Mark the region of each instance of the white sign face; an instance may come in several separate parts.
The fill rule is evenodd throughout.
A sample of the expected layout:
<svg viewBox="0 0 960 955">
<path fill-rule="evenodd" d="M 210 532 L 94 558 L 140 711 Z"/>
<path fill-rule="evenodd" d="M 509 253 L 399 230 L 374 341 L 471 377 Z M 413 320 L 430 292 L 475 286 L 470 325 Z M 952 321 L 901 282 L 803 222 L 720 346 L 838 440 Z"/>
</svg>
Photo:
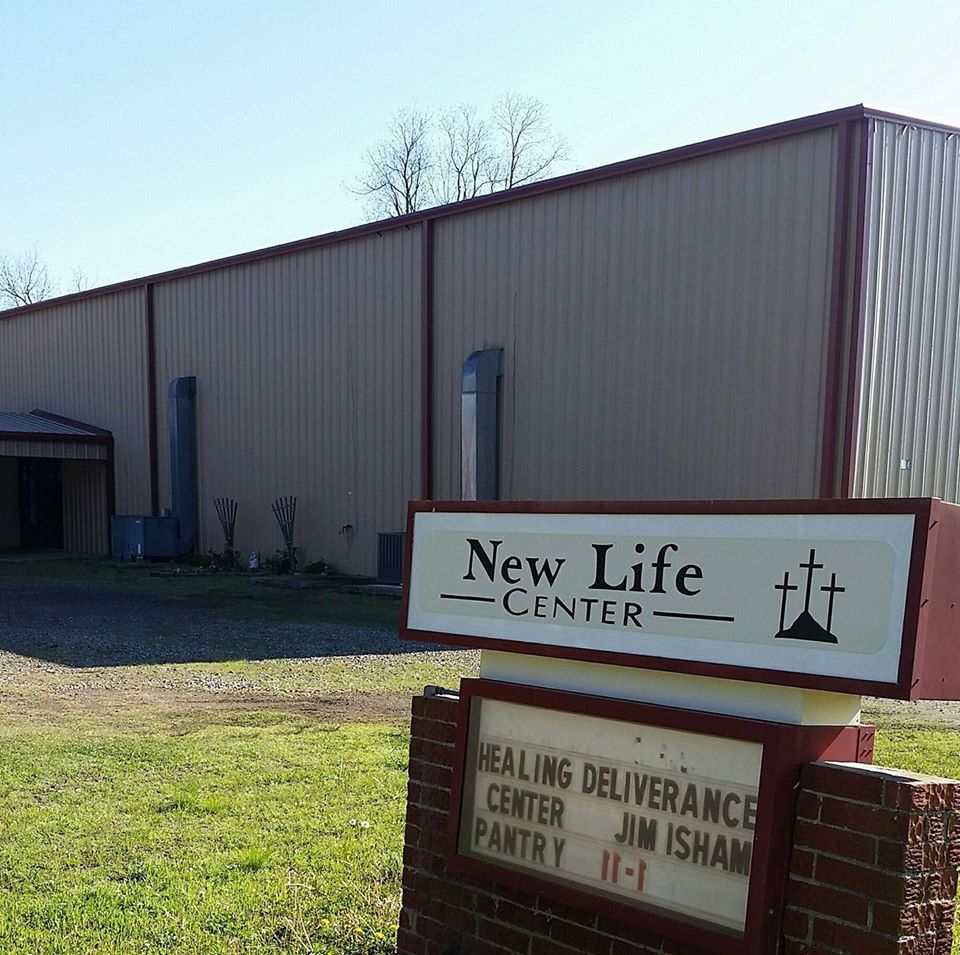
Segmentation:
<svg viewBox="0 0 960 955">
<path fill-rule="evenodd" d="M 601 651 L 897 684 L 915 518 L 913 514 L 798 514 L 794 515 L 572 514 L 419 512 L 415 513 L 407 625 L 409 629 L 515 643 L 544 644 L 579 651 Z"/>
<path fill-rule="evenodd" d="M 459 850 L 463 855 L 488 861 L 717 928 L 742 934 L 746 917 L 762 752 L 761 744 L 474 697 L 461 808 Z"/>
</svg>

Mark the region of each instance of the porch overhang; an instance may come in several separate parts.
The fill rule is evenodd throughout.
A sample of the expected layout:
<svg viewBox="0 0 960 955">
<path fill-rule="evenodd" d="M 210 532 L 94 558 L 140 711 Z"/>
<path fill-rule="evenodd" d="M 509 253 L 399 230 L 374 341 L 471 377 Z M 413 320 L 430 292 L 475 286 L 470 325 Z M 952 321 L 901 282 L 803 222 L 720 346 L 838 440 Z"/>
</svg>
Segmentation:
<svg viewBox="0 0 960 955">
<path fill-rule="evenodd" d="M 31 457 L 79 460 L 110 460 L 112 455 L 113 437 L 111 432 L 86 423 L 56 415 L 39 409 L 35 409 L 29 413 L 11 412 L 0 412 L 0 457 Z"/>
</svg>

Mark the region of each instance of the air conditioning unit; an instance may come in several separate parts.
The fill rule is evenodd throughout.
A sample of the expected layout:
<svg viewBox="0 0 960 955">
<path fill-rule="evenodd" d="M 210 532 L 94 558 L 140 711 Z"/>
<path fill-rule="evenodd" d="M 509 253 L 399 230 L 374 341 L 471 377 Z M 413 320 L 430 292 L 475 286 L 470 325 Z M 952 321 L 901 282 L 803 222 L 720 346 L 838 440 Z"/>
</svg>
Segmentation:
<svg viewBox="0 0 960 955">
<path fill-rule="evenodd" d="M 398 585 L 402 583 L 403 573 L 404 542 L 405 534 L 402 532 L 379 532 L 378 537 L 378 564 L 377 575 L 379 583 Z"/>
<path fill-rule="evenodd" d="M 111 521 L 112 554 L 115 558 L 134 559 L 175 558 L 178 554 L 178 519 L 174 517 L 164 517 L 129 515 L 115 515 Z"/>
</svg>

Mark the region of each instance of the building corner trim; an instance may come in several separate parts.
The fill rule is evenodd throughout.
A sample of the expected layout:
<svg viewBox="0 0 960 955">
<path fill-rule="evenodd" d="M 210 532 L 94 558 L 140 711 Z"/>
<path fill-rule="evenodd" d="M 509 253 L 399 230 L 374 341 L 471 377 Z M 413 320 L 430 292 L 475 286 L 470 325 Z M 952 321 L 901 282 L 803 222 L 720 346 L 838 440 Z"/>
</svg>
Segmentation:
<svg viewBox="0 0 960 955">
<path fill-rule="evenodd" d="M 837 124 L 837 160 L 835 194 L 833 240 L 826 377 L 823 410 L 823 426 L 821 440 L 819 498 L 832 498 L 837 496 L 837 464 L 840 418 L 843 412 L 840 406 L 841 379 L 847 286 L 847 249 L 849 238 L 849 209 L 852 172 L 851 153 L 851 132 L 856 120 L 846 120 Z"/>
<path fill-rule="evenodd" d="M 420 497 L 425 500 L 433 499 L 433 441 L 433 424 L 434 410 L 433 406 L 434 296 L 433 267 L 433 240 L 434 220 L 426 217 L 421 224 L 421 405 L 420 442 Z"/>
<path fill-rule="evenodd" d="M 147 427 L 150 505 L 150 513 L 154 516 L 159 516 L 158 426 L 156 362 L 155 293 L 154 283 L 149 283 L 144 286 L 145 294 L 146 375 Z"/>
<path fill-rule="evenodd" d="M 870 218 L 870 198 L 872 191 L 873 148 L 875 121 L 866 116 L 862 121 L 858 165 L 859 174 L 856 231 L 856 259 L 853 273 L 855 284 L 852 305 L 852 324 L 848 355 L 847 385 L 843 449 L 841 494 L 846 497 L 854 497 L 854 476 L 859 434 L 859 402 L 862 384 L 863 354 L 866 319 L 866 301 L 865 288 L 867 279 Z"/>
</svg>

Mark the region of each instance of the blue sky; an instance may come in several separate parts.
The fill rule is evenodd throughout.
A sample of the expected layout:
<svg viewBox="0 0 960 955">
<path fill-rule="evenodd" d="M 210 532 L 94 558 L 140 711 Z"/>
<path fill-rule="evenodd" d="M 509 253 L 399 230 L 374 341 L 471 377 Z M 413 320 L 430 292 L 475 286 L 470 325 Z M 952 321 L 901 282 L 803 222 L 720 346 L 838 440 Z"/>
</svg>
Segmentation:
<svg viewBox="0 0 960 955">
<path fill-rule="evenodd" d="M 960 64 L 953 47 L 960 30 L 960 5 L 955 2 L 681 2 L 354 2 L 92 2 L 0 0 L 0 251 L 14 253 L 34 246 L 64 284 L 78 267 L 97 285 L 341 228 L 363 221 L 363 206 L 344 186 L 353 180 L 366 148 L 382 134 L 393 112 L 408 105 L 430 110 L 465 102 L 484 109 L 505 91 L 539 97 L 573 149 L 568 169 L 590 167 L 771 122 L 860 102 L 960 124 Z"/>
</svg>

